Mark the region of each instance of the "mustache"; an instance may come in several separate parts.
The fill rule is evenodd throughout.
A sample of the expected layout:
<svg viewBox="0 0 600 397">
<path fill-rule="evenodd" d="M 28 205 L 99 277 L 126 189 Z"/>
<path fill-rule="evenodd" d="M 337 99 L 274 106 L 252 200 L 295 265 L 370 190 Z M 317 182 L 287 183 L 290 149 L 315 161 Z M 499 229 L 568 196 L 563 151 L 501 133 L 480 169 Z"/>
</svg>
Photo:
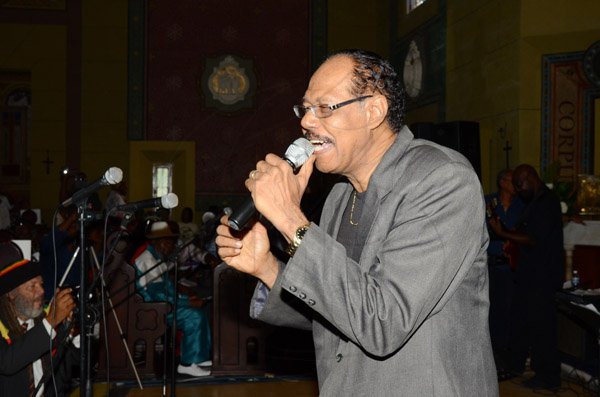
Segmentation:
<svg viewBox="0 0 600 397">
<path fill-rule="evenodd" d="M 307 130 L 304 134 L 305 138 L 312 142 L 312 141 L 329 142 L 334 142 L 331 138 L 318 134 L 310 130 Z"/>
</svg>

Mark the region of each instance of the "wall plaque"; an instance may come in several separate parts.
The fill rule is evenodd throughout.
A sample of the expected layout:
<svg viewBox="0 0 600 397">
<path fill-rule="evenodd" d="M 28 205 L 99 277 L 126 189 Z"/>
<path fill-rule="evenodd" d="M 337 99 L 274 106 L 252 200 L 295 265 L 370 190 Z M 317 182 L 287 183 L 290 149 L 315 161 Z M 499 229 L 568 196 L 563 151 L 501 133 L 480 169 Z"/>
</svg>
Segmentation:
<svg viewBox="0 0 600 397">
<path fill-rule="evenodd" d="M 204 100 L 204 105 L 209 108 L 215 108 L 221 111 L 229 112 L 252 107 L 254 102 L 254 96 L 256 89 L 256 80 L 253 68 L 253 64 L 251 60 L 240 58 L 233 55 L 226 55 L 216 58 L 206 58 L 204 70 L 200 79 L 199 84 Z"/>
</svg>

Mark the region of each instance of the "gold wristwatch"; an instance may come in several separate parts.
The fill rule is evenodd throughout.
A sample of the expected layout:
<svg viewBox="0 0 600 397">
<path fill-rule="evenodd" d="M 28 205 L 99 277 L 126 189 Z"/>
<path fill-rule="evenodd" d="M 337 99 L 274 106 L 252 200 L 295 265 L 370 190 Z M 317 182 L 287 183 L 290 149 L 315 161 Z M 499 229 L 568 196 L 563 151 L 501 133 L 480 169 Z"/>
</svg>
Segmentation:
<svg viewBox="0 0 600 397">
<path fill-rule="evenodd" d="M 290 256 L 293 256 L 297 249 L 299 247 L 306 232 L 310 226 L 310 224 L 306 224 L 306 225 L 301 226 L 297 229 L 291 242 L 286 249 L 286 253 Z"/>
</svg>

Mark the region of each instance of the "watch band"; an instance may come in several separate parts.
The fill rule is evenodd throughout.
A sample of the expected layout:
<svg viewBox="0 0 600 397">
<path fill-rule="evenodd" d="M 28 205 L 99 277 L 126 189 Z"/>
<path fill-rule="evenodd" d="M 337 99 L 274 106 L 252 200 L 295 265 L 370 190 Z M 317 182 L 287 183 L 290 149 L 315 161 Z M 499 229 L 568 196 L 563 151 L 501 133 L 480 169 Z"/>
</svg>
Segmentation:
<svg viewBox="0 0 600 397">
<path fill-rule="evenodd" d="M 305 224 L 307 225 L 300 226 L 296 231 L 292 240 L 288 246 L 285 251 L 289 256 L 293 256 L 300 245 L 304 236 L 306 232 L 310 226 L 310 224 Z"/>
</svg>

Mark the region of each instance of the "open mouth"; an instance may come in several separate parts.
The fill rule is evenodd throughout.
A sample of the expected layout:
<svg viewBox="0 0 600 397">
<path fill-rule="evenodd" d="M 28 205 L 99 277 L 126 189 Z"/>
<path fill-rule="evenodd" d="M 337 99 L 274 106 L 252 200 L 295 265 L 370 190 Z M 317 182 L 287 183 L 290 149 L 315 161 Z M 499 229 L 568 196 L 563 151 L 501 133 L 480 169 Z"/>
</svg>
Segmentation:
<svg viewBox="0 0 600 397">
<path fill-rule="evenodd" d="M 326 138 L 314 138 L 314 137 L 309 139 L 310 143 L 314 146 L 315 150 L 315 154 L 322 151 L 333 145 L 333 143 L 330 139 Z"/>
</svg>

